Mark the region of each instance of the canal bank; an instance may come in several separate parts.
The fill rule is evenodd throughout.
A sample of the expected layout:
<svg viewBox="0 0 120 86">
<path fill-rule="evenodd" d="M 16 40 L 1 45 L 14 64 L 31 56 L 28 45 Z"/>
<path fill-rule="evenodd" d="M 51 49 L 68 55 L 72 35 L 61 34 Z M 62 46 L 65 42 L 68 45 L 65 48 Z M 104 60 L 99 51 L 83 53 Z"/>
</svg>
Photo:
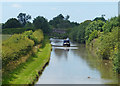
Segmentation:
<svg viewBox="0 0 120 86">
<path fill-rule="evenodd" d="M 71 46 L 77 46 L 75 47 L 59 47 L 53 46 L 52 49 L 49 65 L 47 66 L 41 75 L 36 83 L 37 84 L 118 84 L 118 76 L 113 70 L 111 65 L 112 65 L 109 61 L 103 60 L 87 50 L 87 48 L 83 45 L 71 42 Z M 57 45 L 61 46 L 63 44 L 63 40 L 61 39 L 52 39 L 51 42 L 52 45 Z"/>
<path fill-rule="evenodd" d="M 30 84 L 34 84 L 37 79 L 45 67 L 48 63 L 50 58 L 51 49 L 51 45 L 48 38 L 45 38 L 43 42 L 43 43 L 42 47 L 38 49 L 38 52 L 34 55 L 30 57 L 29 58 L 28 60 L 20 65 L 14 70 L 11 72 L 9 72 L 9 74 L 3 76 L 4 78 L 3 84 L 27 84 L 25 85 Z"/>
</svg>

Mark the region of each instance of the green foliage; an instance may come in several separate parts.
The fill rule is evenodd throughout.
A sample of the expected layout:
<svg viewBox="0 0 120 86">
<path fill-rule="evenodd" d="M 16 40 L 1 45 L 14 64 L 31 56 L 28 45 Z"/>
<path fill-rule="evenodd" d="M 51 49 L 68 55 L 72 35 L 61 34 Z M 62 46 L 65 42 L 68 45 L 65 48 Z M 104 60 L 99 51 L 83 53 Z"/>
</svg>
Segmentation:
<svg viewBox="0 0 120 86">
<path fill-rule="evenodd" d="M 24 27 L 28 21 L 29 19 L 30 21 L 31 17 L 30 15 L 26 15 L 26 13 L 20 13 L 17 17 L 20 22 Z"/>
<path fill-rule="evenodd" d="M 114 65 L 114 69 L 119 73 L 120 73 L 120 64 L 119 66 L 120 58 L 120 54 L 119 50 L 120 50 L 119 44 L 120 46 L 119 35 L 118 33 L 120 32 L 119 27 L 119 17 L 114 17 L 109 20 L 105 22 L 101 21 L 94 21 L 90 23 L 86 29 L 85 35 L 86 37 L 86 45 L 88 45 L 94 48 L 94 49 L 98 56 L 102 58 L 103 59 L 109 60 L 110 59 L 112 60 Z"/>
<path fill-rule="evenodd" d="M 30 30 L 34 31 L 34 28 L 32 27 L 26 27 L 24 28 L 8 28 L 2 29 L 2 33 L 5 34 L 16 34 L 23 33 L 25 31 L 29 31 Z"/>
<path fill-rule="evenodd" d="M 66 29 L 64 28 L 69 28 L 79 25 L 79 24 L 75 22 L 71 22 L 68 20 L 70 17 L 68 14 L 65 18 L 62 14 L 59 14 L 59 15 L 55 17 L 51 20 L 50 19 L 49 24 L 53 26 L 55 28 L 61 28 Z"/>
<path fill-rule="evenodd" d="M 91 21 L 89 20 L 87 20 L 85 21 L 78 26 L 79 29 L 77 33 L 77 42 L 81 43 L 85 43 L 85 31 L 86 27 L 90 24 Z"/>
<path fill-rule="evenodd" d="M 22 26 L 20 22 L 15 18 L 12 18 L 10 19 L 6 22 L 5 23 L 3 26 L 3 28 L 17 28 Z"/>
<path fill-rule="evenodd" d="M 43 17 L 39 16 L 37 17 L 33 20 L 33 24 L 36 29 L 37 29 L 41 28 L 44 33 L 49 33 L 49 28 L 50 30 L 49 24 L 47 20 L 48 19 L 46 19 Z"/>
<path fill-rule="evenodd" d="M 77 41 L 76 37 L 77 39 L 77 32 L 78 28 L 76 27 L 72 29 L 69 34 L 69 38 L 74 41 Z"/>
<path fill-rule="evenodd" d="M 23 36 L 24 36 L 30 39 L 30 37 L 33 33 L 33 31 L 31 30 L 27 31 L 26 30 L 23 34 Z"/>
<path fill-rule="evenodd" d="M 35 44 L 38 44 L 39 43 L 44 39 L 43 32 L 39 29 L 40 30 L 36 30 L 35 33 L 34 31 L 32 35 L 30 35 L 30 39 L 34 40 Z"/>
<path fill-rule="evenodd" d="M 2 79 L 2 83 L 3 85 L 8 84 L 6 85 L 11 84 L 15 84 L 15 85 L 19 84 L 23 85 L 21 84 L 34 84 L 32 83 L 36 81 L 36 76 L 40 76 L 38 74 L 38 72 L 43 70 L 47 63 L 49 62 L 51 49 L 51 45 L 48 38 L 46 36 L 43 42 L 44 44 L 44 46 L 40 48 L 39 48 L 38 52 L 35 53 L 35 56 L 30 56 L 28 60 L 26 62 L 22 63 L 19 65 L 13 70 L 7 73 L 3 73 L 2 76 L 3 74 Z M 7 72 L 6 70 L 5 72 Z"/>
<path fill-rule="evenodd" d="M 99 49 L 97 53 L 104 59 L 113 59 L 113 55 L 115 51 L 116 52 L 117 47 L 118 43 L 118 27 L 117 27 L 113 29 L 113 31 L 101 36 L 100 38 L 99 36 L 100 44 L 98 47 L 98 49 Z M 116 56 L 116 58 L 117 58 L 117 57 Z"/>
<path fill-rule="evenodd" d="M 59 28 L 57 27 L 61 28 L 61 23 L 63 22 L 64 18 L 65 17 L 61 14 L 57 15 L 59 16 L 53 18 L 53 20 L 50 20 L 49 24 L 56 28 Z"/>
<path fill-rule="evenodd" d="M 54 33 L 50 36 L 53 37 L 55 37 L 61 39 L 65 39 L 69 36 L 68 35 L 67 33 L 62 34 Z"/>
<path fill-rule="evenodd" d="M 118 17 L 118 24 L 120 28 L 120 14 Z"/>
<path fill-rule="evenodd" d="M 92 21 L 96 21 L 100 20 L 106 22 L 105 18 L 103 17 L 97 17 Z"/>
<path fill-rule="evenodd" d="M 100 33 L 96 30 L 95 30 L 89 35 L 89 39 L 87 41 L 88 45 L 93 39 L 98 38 L 98 33 Z"/>
<path fill-rule="evenodd" d="M 89 24 L 91 21 L 90 20 L 86 20 L 86 21 L 82 23 L 78 26 L 70 30 L 72 31 L 68 32 L 70 33 L 69 36 L 73 41 L 76 41 L 80 43 L 85 43 L 85 29 Z"/>
<path fill-rule="evenodd" d="M 119 41 L 117 45 L 116 43 L 116 47 L 115 45 L 113 56 L 112 56 L 114 64 L 114 68 L 120 75 L 120 46 L 119 48 L 120 43 Z"/>
<path fill-rule="evenodd" d="M 14 35 L 7 40 L 2 43 L 2 55 L 3 65 L 7 63 L 8 63 L 8 62 L 13 60 L 13 61 L 21 57 L 21 55 L 25 55 L 31 48 L 34 44 L 34 42 L 21 34 L 16 34 Z"/>
<path fill-rule="evenodd" d="M 101 32 L 98 32 L 98 35 L 96 37 L 97 30 L 96 32 L 92 31 L 91 32 L 89 36 L 88 34 L 88 40 L 86 40 L 90 46 L 91 44 L 92 46 L 98 55 L 100 57 L 107 60 L 111 59 L 112 60 L 114 65 L 114 69 L 119 73 L 120 73 L 120 64 L 119 66 L 120 58 L 120 54 L 119 50 L 120 50 L 119 44 L 120 46 L 119 35 L 119 19 L 118 17 L 114 17 L 109 20 L 102 26 L 103 30 L 103 34 L 101 34 Z M 96 28 L 98 28 L 97 26 Z M 100 33 L 100 36 L 99 34 Z"/>
<path fill-rule="evenodd" d="M 20 34 L 15 34 L 7 40 L 3 41 L 2 46 L 2 55 L 3 65 L 6 65 L 9 61 L 13 61 L 18 59 L 19 58 L 24 55 L 26 55 L 27 52 L 31 50 L 31 49 L 35 44 L 40 43 L 43 39 L 43 34 L 41 30 L 38 30 L 34 32 L 32 31 L 25 31 L 24 33 Z"/>
<path fill-rule="evenodd" d="M 106 23 L 100 20 L 97 21 L 94 21 L 90 23 L 87 27 L 85 31 L 85 39 L 88 40 L 89 39 L 89 35 L 95 30 L 102 32 L 103 31 L 103 27 L 102 26 Z"/>
<path fill-rule="evenodd" d="M 33 27 L 33 24 L 31 22 L 27 22 L 25 25 L 26 29 L 27 28 Z"/>
<path fill-rule="evenodd" d="M 0 29 L 2 29 L 2 25 L 4 24 L 0 23 Z"/>
<path fill-rule="evenodd" d="M 118 17 L 114 17 L 112 18 L 106 22 L 103 26 L 104 33 L 111 32 L 114 27 L 118 26 Z"/>
<path fill-rule="evenodd" d="M 81 23 L 79 26 L 72 29 L 71 30 L 69 36 L 71 39 L 75 41 L 80 43 L 84 43 L 84 41 L 87 43 L 85 44 L 91 48 L 93 48 L 95 53 L 97 53 L 97 55 L 103 59 L 110 60 L 112 60 L 114 65 L 114 69 L 119 73 L 120 73 L 120 46 L 119 47 L 120 43 L 120 35 L 118 34 L 120 31 L 120 24 L 119 26 L 120 20 L 120 16 L 118 17 L 114 17 L 109 20 L 105 21 L 98 18 L 97 18 L 93 21 L 92 22 L 90 21 Z"/>
</svg>

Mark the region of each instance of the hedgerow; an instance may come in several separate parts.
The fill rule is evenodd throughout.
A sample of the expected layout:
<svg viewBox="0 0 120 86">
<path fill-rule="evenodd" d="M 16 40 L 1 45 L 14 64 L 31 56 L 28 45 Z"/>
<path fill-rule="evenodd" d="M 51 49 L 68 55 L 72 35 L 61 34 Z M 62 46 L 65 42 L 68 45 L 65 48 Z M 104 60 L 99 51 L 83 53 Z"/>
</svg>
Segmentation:
<svg viewBox="0 0 120 86">
<path fill-rule="evenodd" d="M 34 31 L 32 35 L 30 35 L 30 39 L 34 40 L 35 44 L 36 44 L 40 43 L 43 39 L 44 38 L 43 33 L 41 30 L 36 30 L 35 33 Z"/>
<path fill-rule="evenodd" d="M 8 40 L 3 41 L 2 46 L 2 60 L 3 66 L 9 63 L 10 62 L 18 59 L 24 55 L 28 54 L 26 53 L 30 51 L 35 44 L 42 42 L 44 35 L 43 37 L 43 32 L 40 30 L 38 30 L 34 32 L 32 31 L 25 31 L 24 33 L 20 34 L 15 34 L 11 36 Z"/>
</svg>

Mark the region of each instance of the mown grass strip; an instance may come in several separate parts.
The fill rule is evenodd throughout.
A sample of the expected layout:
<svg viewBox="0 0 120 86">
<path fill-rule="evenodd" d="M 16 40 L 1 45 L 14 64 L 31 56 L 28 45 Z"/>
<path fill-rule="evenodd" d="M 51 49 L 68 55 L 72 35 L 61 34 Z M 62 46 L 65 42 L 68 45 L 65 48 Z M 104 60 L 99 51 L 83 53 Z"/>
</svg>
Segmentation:
<svg viewBox="0 0 120 86">
<path fill-rule="evenodd" d="M 31 56 L 28 61 L 24 63 L 19 66 L 12 72 L 8 75 L 3 77 L 5 78 L 4 79 L 3 84 L 31 84 L 35 81 L 36 77 L 37 75 L 38 77 L 38 72 L 42 70 L 43 70 L 43 68 L 48 61 L 49 61 L 51 49 L 51 45 L 48 40 L 48 38 L 45 38 L 44 43 L 44 47 L 40 48 L 39 51 L 34 55 L 36 56 Z"/>
</svg>

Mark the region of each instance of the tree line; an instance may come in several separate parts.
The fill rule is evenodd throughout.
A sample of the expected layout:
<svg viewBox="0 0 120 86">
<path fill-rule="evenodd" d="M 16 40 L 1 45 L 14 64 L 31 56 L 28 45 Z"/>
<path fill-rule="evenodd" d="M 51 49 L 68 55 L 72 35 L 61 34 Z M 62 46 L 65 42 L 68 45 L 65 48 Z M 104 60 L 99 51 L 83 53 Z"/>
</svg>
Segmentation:
<svg viewBox="0 0 120 86">
<path fill-rule="evenodd" d="M 70 16 L 68 14 L 65 18 L 62 14 L 60 14 L 52 19 L 53 20 L 48 21 L 47 19 L 42 16 L 37 16 L 36 19 L 35 17 L 31 23 L 30 21 L 32 17 L 28 14 L 24 13 L 20 13 L 17 17 L 18 18 L 12 18 L 8 19 L 5 23 L 2 24 L 3 33 L 7 33 L 9 34 L 14 33 L 12 34 L 21 32 L 19 29 L 16 28 L 24 28 L 24 30 L 22 29 L 23 31 L 22 32 L 28 30 L 33 30 L 33 31 L 37 29 L 41 29 L 43 32 L 47 34 L 52 33 L 52 31 L 55 27 L 55 29 L 57 28 L 64 29 L 68 28 L 72 28 L 79 25 L 79 23 L 75 22 L 70 22 L 69 20 Z"/>
<path fill-rule="evenodd" d="M 69 20 L 70 16 L 69 15 L 65 16 L 64 16 L 61 14 L 60 14 L 49 21 L 45 18 L 43 16 L 39 16 L 35 18 L 34 19 L 32 23 L 29 21 L 31 18 L 31 16 L 24 13 L 20 13 L 17 17 L 17 20 L 16 18 L 12 18 L 8 20 L 8 21 L 3 24 L 2 23 L 3 33 L 15 34 L 13 33 L 21 33 L 25 31 L 31 30 L 34 31 L 38 29 L 40 29 L 46 34 L 56 34 L 56 36 L 61 37 L 69 37 L 70 39 L 79 43 L 83 43 L 90 47 L 93 51 L 94 50 L 97 55 L 103 59 L 110 60 L 112 60 L 114 65 L 114 69 L 118 72 L 120 73 L 120 64 L 119 66 L 120 58 L 120 53 L 118 52 L 120 49 L 119 44 L 120 46 L 120 41 L 118 32 L 120 32 L 119 30 L 120 26 L 120 16 L 118 17 L 113 17 L 110 19 L 106 20 L 103 15 L 100 17 L 96 17 L 95 19 L 91 20 L 86 20 L 83 22 L 82 23 L 72 22 Z M 62 29 L 66 31 L 66 33 L 64 34 L 60 34 L 54 33 L 51 31 L 55 29 Z"/>
</svg>

